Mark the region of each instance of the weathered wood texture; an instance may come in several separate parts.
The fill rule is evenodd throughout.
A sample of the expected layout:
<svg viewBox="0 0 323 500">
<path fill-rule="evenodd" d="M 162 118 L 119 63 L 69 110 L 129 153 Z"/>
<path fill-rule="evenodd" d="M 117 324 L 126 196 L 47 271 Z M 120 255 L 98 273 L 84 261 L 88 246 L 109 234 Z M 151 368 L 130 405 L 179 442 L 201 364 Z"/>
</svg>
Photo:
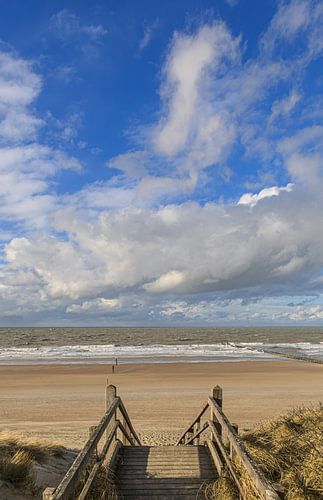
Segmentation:
<svg viewBox="0 0 323 500">
<path fill-rule="evenodd" d="M 89 437 L 84 447 L 57 488 L 47 488 L 43 494 L 43 500 L 86 500 L 90 492 L 92 484 L 100 467 L 109 457 L 108 466 L 109 476 L 115 479 L 122 497 L 137 500 L 141 498 L 150 499 L 194 498 L 204 482 L 215 479 L 216 471 L 220 476 L 226 467 L 238 487 L 241 499 L 248 500 L 241 483 L 234 460 L 238 460 L 249 476 L 252 483 L 263 500 L 278 500 L 279 496 L 250 457 L 238 435 L 237 427 L 229 421 L 222 409 L 223 396 L 221 386 L 214 387 L 212 394 L 194 419 L 184 432 L 175 446 L 162 446 L 158 447 L 142 446 L 121 398 L 117 396 L 116 386 L 110 385 L 106 389 L 106 412 L 98 425 L 90 428 Z M 211 435 L 203 447 L 199 445 L 201 437 L 206 430 Z M 98 455 L 99 442 L 105 434 L 105 441 L 101 451 Z M 208 421 L 205 416 L 208 410 L 211 415 Z M 81 489 L 80 482 L 83 484 L 81 492 L 75 493 Z M 122 461 L 118 460 L 122 454 Z"/>
<path fill-rule="evenodd" d="M 209 397 L 207 403 L 203 405 L 202 409 L 181 436 L 177 444 L 192 444 L 197 436 L 200 436 L 208 427 L 210 431 L 210 438 L 206 443 L 210 451 L 215 466 L 219 474 L 221 474 L 225 466 L 228 468 L 239 490 L 241 497 L 247 500 L 247 496 L 244 492 L 234 465 L 233 459 L 238 458 L 239 462 L 245 469 L 249 476 L 251 481 L 261 498 L 265 500 L 278 500 L 279 496 L 275 490 L 267 480 L 247 452 L 237 433 L 237 427 L 230 423 L 222 409 L 223 395 L 221 387 L 217 386 L 213 388 L 212 397 Z M 201 420 L 208 409 L 210 412 L 210 418 L 201 428 Z M 196 428 L 197 422 L 201 431 L 193 433 Z"/>
<path fill-rule="evenodd" d="M 116 470 L 117 484 L 121 498 L 129 498 L 136 500 L 143 497 L 147 500 L 153 498 L 159 499 L 168 498 L 196 498 L 197 493 L 205 482 L 211 481 L 215 476 L 215 470 L 207 448 L 203 446 L 148 446 L 143 447 L 127 447 L 122 449 L 122 457 Z"/>
<path fill-rule="evenodd" d="M 106 412 L 97 426 L 91 426 L 89 430 L 89 437 L 83 448 L 80 452 L 72 465 L 56 489 L 48 488 L 43 492 L 43 500 L 85 500 L 90 492 L 91 486 L 102 463 L 105 461 L 112 444 L 117 443 L 113 450 L 109 465 L 112 467 L 112 462 L 115 462 L 117 454 L 119 450 L 118 431 L 120 431 L 122 436 L 132 445 L 141 445 L 140 440 L 132 425 L 128 414 L 121 400 L 117 395 L 115 386 L 109 385 L 106 389 Z M 98 446 L 102 437 L 106 432 L 106 438 L 100 454 L 98 454 Z M 120 413 L 125 425 L 121 423 L 117 416 Z M 76 494 L 79 490 L 81 481 L 84 482 L 81 492 Z M 89 475 L 84 478 L 85 473 Z"/>
</svg>

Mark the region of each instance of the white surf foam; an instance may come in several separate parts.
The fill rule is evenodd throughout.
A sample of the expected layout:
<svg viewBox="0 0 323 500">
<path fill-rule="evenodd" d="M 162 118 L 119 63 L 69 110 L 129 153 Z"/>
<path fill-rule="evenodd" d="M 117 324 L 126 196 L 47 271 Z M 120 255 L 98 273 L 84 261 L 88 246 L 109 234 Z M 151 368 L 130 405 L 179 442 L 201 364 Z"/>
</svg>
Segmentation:
<svg viewBox="0 0 323 500">
<path fill-rule="evenodd" d="M 291 350 L 299 354 L 313 356 L 323 359 L 323 345 L 306 343 L 284 344 L 240 343 L 238 347 L 233 344 L 215 344 L 161 345 L 147 345 L 125 346 L 108 344 L 104 345 L 46 346 L 31 348 L 0 348 L 0 364 L 52 364 L 57 363 L 61 364 L 78 363 L 113 363 L 117 357 L 119 363 L 145 363 L 175 362 L 226 361 L 245 361 L 274 359 L 272 355 L 265 353 L 263 349 L 287 352 Z"/>
</svg>

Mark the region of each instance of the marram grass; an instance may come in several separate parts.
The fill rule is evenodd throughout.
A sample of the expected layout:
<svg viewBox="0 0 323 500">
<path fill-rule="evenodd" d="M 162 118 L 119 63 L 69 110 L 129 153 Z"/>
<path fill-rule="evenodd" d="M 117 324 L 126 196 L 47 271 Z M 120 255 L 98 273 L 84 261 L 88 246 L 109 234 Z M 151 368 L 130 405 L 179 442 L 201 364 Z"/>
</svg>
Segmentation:
<svg viewBox="0 0 323 500">
<path fill-rule="evenodd" d="M 285 415 L 272 419 L 260 424 L 241 436 L 247 450 L 269 481 L 273 484 L 279 484 L 283 490 L 282 497 L 286 500 L 317 500 L 323 498 L 323 407 L 320 403 L 317 407 L 299 407 Z M 227 471 L 224 476 L 211 483 L 205 490 L 206 499 L 231 500 L 239 498 L 233 482 Z M 247 474 L 237 462 L 236 469 L 247 498 L 253 500 L 258 498 L 257 494 L 252 485 Z"/>
<path fill-rule="evenodd" d="M 31 438 L 27 438 L 7 432 L 0 432 L 0 479 L 15 486 L 32 489 L 34 485 L 33 466 L 34 462 L 40 463 L 46 460 L 49 456 L 61 456 L 64 452 L 64 448 L 42 440 Z"/>
</svg>

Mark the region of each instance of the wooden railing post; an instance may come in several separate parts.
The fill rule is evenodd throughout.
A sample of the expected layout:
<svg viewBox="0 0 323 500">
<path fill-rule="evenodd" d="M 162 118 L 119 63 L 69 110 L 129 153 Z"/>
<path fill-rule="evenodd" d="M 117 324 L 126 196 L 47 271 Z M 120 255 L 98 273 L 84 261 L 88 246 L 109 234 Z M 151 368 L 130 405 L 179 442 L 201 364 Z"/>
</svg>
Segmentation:
<svg viewBox="0 0 323 500">
<path fill-rule="evenodd" d="M 131 435 L 131 433 L 128 427 L 128 425 L 125 417 L 123 416 L 122 422 L 124 427 L 127 433 Z M 122 434 L 122 442 L 124 446 L 127 445 L 128 441 L 126 436 L 124 435 L 126 434 Z"/>
<path fill-rule="evenodd" d="M 92 453 L 92 457 L 91 458 L 93 462 L 97 460 L 98 456 L 98 453 L 97 448 L 96 446 Z M 94 433 L 96 429 L 96 426 L 90 426 L 89 429 L 89 437 L 91 437 Z"/>
<path fill-rule="evenodd" d="M 105 400 L 106 406 L 106 410 L 107 412 L 113 402 L 117 396 L 117 391 L 116 386 L 110 384 L 106 386 Z M 108 438 L 110 431 L 115 423 L 117 419 L 117 414 L 116 416 L 116 411 L 112 419 L 110 425 L 107 426 L 106 433 L 106 438 Z M 114 438 L 117 439 L 117 436 Z M 108 379 L 107 382 L 108 384 Z"/>
<path fill-rule="evenodd" d="M 200 419 L 198 419 L 194 426 L 193 434 L 197 433 L 200 429 Z M 195 445 L 199 445 L 200 443 L 200 436 L 197 436 L 194 440 L 193 444 Z"/>
<path fill-rule="evenodd" d="M 236 454 L 233 447 L 231 443 L 229 445 L 229 454 L 231 459 L 234 460 L 236 458 Z M 237 435 L 238 435 L 238 424 L 234 423 L 232 423 L 232 426 Z"/>
<path fill-rule="evenodd" d="M 218 385 L 214 387 L 212 392 L 212 396 L 216 403 L 222 408 L 223 400 L 223 393 L 222 388 Z M 214 424 L 217 431 L 220 437 L 222 434 L 222 429 L 221 425 L 218 421 L 214 414 L 214 413 L 211 407 L 210 413 L 211 411 L 210 419 Z M 213 436 L 212 432 L 210 437 L 213 442 Z"/>
</svg>

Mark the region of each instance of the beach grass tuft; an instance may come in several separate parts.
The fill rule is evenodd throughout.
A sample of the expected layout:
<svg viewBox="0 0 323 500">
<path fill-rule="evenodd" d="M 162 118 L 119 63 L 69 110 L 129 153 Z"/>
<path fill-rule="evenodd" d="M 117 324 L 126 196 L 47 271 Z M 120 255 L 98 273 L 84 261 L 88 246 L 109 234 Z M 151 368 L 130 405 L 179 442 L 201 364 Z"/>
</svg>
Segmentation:
<svg viewBox="0 0 323 500">
<path fill-rule="evenodd" d="M 33 486 L 33 475 L 32 471 L 33 459 L 32 455 L 28 452 L 23 450 L 19 450 L 12 454 L 7 450 L 5 453 L 1 453 L 0 458 L 0 478 L 3 480 L 16 486 Z"/>
<path fill-rule="evenodd" d="M 269 481 L 273 484 L 278 484 L 283 492 L 283 497 L 287 500 L 317 500 L 323 498 L 323 406 L 321 404 L 311 407 L 299 407 L 280 417 L 271 419 L 256 426 L 241 436 L 247 450 Z M 237 494 L 232 497 L 230 481 L 226 474 L 211 485 L 206 498 L 222 500 L 238 498 Z M 237 462 L 236 468 L 246 495 L 250 500 L 258 498 L 257 494 L 248 478 L 247 474 Z"/>
<path fill-rule="evenodd" d="M 111 470 L 107 464 L 101 464 L 91 486 L 90 490 L 87 497 L 87 500 L 119 500 L 118 490 L 113 481 L 111 477 Z M 79 494 L 84 485 L 90 471 L 90 469 L 84 474 L 84 478 L 80 485 L 78 493 Z"/>
<path fill-rule="evenodd" d="M 51 456 L 60 457 L 63 455 L 65 448 L 40 439 L 31 438 L 27 438 L 7 432 L 0 432 L 0 479 L 15 486 L 32 488 L 34 484 L 33 464 L 36 462 L 40 463 L 45 461 Z"/>
<path fill-rule="evenodd" d="M 22 450 L 29 453 L 33 459 L 39 462 L 46 460 L 49 456 L 62 457 L 66 449 L 62 446 L 52 443 L 49 441 L 32 437 L 25 437 L 18 434 L 14 434 L 10 432 L 2 431 L 0 434 L 0 453 L 10 452 L 12 454 L 18 451 Z"/>
</svg>

